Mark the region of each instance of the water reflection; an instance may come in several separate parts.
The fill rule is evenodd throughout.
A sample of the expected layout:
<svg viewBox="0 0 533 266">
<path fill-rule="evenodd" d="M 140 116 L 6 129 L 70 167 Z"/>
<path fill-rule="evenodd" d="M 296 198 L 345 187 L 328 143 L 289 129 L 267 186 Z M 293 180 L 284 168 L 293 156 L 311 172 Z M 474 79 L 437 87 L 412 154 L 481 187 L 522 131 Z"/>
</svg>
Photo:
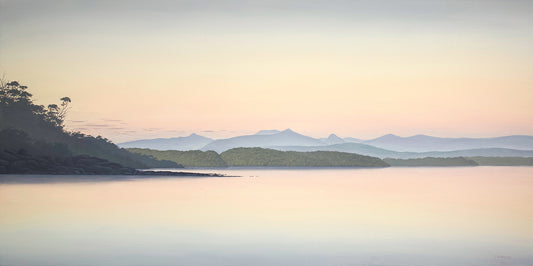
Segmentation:
<svg viewBox="0 0 533 266">
<path fill-rule="evenodd" d="M 533 167 L 475 167 L 468 168 L 317 169 L 313 170 L 295 169 L 226 169 L 223 173 L 243 176 L 235 178 L 163 178 L 120 181 L 40 184 L 12 184 L 0 186 L 0 264 L 77 265 L 177 265 L 424 265 L 533 265 Z"/>
</svg>

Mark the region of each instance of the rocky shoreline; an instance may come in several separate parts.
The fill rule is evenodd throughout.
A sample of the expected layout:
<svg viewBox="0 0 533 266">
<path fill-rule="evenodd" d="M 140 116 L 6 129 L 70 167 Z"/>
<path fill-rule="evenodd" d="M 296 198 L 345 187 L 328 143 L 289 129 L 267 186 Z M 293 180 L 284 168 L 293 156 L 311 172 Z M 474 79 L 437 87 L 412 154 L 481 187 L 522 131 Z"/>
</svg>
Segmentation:
<svg viewBox="0 0 533 266">
<path fill-rule="evenodd" d="M 123 166 L 119 164 L 103 159 L 86 155 L 81 155 L 69 157 L 54 157 L 42 155 L 33 155 L 22 152 L 15 152 L 4 150 L 0 152 L 0 174 L 21 174 L 44 175 L 130 175 L 153 176 L 179 176 L 202 177 L 222 177 L 225 175 L 187 172 L 157 171 L 145 171 Z"/>
</svg>

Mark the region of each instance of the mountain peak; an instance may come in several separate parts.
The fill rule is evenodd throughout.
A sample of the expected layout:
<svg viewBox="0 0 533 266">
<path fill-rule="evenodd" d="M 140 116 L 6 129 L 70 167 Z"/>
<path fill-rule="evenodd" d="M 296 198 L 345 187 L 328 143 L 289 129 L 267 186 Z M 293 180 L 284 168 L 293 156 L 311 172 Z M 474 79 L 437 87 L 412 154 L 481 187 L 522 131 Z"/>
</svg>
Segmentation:
<svg viewBox="0 0 533 266">
<path fill-rule="evenodd" d="M 299 133 L 295 132 L 289 128 L 285 130 L 284 130 L 278 133 L 283 134 L 295 134 L 300 135 Z"/>
<path fill-rule="evenodd" d="M 322 139 L 325 143 L 330 144 L 338 144 L 343 143 L 346 141 L 334 134 L 330 134 L 327 139 Z"/>
<path fill-rule="evenodd" d="M 181 137 L 183 138 L 198 139 L 211 139 L 204 136 L 194 133 L 193 133 L 191 134 L 190 135 L 186 137 Z"/>
<path fill-rule="evenodd" d="M 294 132 L 290 129 L 285 129 L 287 130 L 272 134 L 258 134 L 233 137 L 228 139 L 222 139 L 216 140 L 202 148 L 202 150 L 213 150 L 217 152 L 223 152 L 232 148 L 245 147 L 255 147 L 270 148 L 282 146 L 322 146 L 325 144 L 320 140 Z M 265 133 L 261 131 L 257 133 Z"/>
<path fill-rule="evenodd" d="M 332 135 L 331 133 L 328 137 L 328 139 L 338 139 L 336 138 L 340 139 L 338 136 L 332 133 Z"/>
</svg>

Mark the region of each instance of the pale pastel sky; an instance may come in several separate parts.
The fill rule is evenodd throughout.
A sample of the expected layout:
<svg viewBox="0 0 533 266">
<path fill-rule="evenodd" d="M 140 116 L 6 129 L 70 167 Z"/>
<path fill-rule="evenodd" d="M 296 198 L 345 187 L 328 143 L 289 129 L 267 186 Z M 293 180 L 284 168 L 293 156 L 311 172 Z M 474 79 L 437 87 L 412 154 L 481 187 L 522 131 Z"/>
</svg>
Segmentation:
<svg viewBox="0 0 533 266">
<path fill-rule="evenodd" d="M 184 136 L 194 132 L 214 138 L 253 133 L 262 129 L 290 129 L 316 137 L 324 137 L 333 132 L 343 137 L 372 138 L 385 134 L 484 137 L 517 134 L 533 135 L 533 11 L 533 1 L 464 0 L 460 1 L 369 1 L 250 1 L 240 0 L 222 1 L 12 1 L 0 0 L 0 71 L 8 80 L 17 80 L 29 87 L 39 104 L 57 102 L 60 97 L 69 96 L 73 100 L 67 123 L 68 128 L 106 137 L 118 142 L 143 138 Z"/>
</svg>

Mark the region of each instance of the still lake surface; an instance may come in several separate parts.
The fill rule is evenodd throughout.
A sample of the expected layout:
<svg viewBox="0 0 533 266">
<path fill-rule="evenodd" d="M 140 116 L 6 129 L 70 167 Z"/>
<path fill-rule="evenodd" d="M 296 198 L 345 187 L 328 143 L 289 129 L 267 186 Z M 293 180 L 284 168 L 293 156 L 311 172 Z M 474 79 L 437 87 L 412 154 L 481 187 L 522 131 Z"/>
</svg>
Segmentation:
<svg viewBox="0 0 533 266">
<path fill-rule="evenodd" d="M 190 171 L 223 173 L 242 177 L 206 178 L 177 178 L 173 177 L 94 181 L 89 178 L 79 182 L 68 182 L 51 177 L 41 177 L 44 182 L 17 184 L 0 184 L 0 265 L 430 265 L 446 266 L 497 265 L 533 265 L 533 167 L 458 167 L 452 168 L 318 169 L 194 169 Z"/>
</svg>

